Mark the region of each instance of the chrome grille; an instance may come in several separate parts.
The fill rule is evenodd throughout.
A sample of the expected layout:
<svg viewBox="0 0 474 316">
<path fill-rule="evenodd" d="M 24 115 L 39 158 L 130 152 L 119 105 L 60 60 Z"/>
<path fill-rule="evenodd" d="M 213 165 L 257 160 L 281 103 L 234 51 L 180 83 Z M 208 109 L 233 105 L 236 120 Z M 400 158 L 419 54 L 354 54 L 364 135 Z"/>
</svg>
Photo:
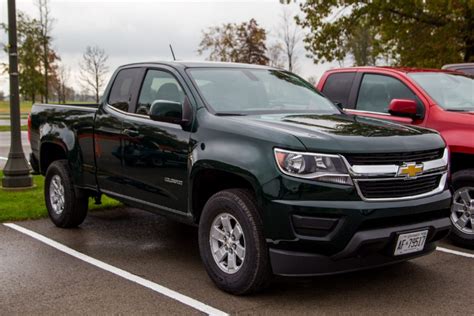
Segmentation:
<svg viewBox="0 0 474 316">
<path fill-rule="evenodd" d="M 357 183 L 361 194 L 368 199 L 389 199 L 410 196 L 415 196 L 431 192 L 438 188 L 442 175 L 440 174 L 425 176 L 412 179 L 387 179 L 374 181 L 358 180 Z"/>
<path fill-rule="evenodd" d="M 420 151 L 405 153 L 382 153 L 354 154 L 344 155 L 349 163 L 352 165 L 400 165 L 407 162 L 414 162 L 419 163 L 427 161 L 434 160 L 442 158 L 444 152 L 444 148 L 434 150 Z"/>
</svg>

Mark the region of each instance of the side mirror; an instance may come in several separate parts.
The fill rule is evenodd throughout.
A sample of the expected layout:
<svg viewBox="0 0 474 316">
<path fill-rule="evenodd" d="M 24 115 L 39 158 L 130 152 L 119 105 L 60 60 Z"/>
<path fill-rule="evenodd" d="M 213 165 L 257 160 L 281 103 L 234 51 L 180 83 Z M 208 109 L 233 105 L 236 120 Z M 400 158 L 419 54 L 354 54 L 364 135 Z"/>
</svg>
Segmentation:
<svg viewBox="0 0 474 316">
<path fill-rule="evenodd" d="M 419 113 L 418 108 L 416 101 L 407 99 L 393 99 L 390 103 L 388 112 L 394 116 L 407 117 L 414 119 L 421 119 L 422 117 L 421 113 Z"/>
<path fill-rule="evenodd" d="M 190 126 L 192 122 L 192 108 L 189 101 L 186 96 L 183 104 L 174 101 L 162 100 L 155 100 L 152 104 L 150 108 L 149 115 L 152 120 L 164 122 L 181 125 L 184 128 Z"/>
<path fill-rule="evenodd" d="M 178 102 L 163 100 L 154 100 L 150 108 L 149 115 L 152 120 L 176 124 L 180 124 L 182 119 L 182 104 Z"/>
</svg>

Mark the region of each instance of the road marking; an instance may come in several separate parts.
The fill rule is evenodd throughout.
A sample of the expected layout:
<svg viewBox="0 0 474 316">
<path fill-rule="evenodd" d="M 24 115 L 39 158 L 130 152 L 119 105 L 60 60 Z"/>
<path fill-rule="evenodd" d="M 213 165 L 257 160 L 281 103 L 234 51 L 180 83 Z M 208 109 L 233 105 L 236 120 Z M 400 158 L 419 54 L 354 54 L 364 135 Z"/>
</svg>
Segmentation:
<svg viewBox="0 0 474 316">
<path fill-rule="evenodd" d="M 447 253 L 461 256 L 469 258 L 474 258 L 474 254 L 467 253 L 450 249 L 442 247 L 437 247 L 436 250 L 439 251 Z"/>
<path fill-rule="evenodd" d="M 227 313 L 212 307 L 192 298 L 177 292 L 158 284 L 116 267 L 84 254 L 37 233 L 12 223 L 5 223 L 4 225 L 19 232 L 29 236 L 60 251 L 92 265 L 145 287 L 191 307 L 209 315 L 228 315 Z"/>
<path fill-rule="evenodd" d="M 9 158 L 3 157 L 0 156 L 0 160 L 4 160 L 7 161 L 8 159 Z"/>
</svg>

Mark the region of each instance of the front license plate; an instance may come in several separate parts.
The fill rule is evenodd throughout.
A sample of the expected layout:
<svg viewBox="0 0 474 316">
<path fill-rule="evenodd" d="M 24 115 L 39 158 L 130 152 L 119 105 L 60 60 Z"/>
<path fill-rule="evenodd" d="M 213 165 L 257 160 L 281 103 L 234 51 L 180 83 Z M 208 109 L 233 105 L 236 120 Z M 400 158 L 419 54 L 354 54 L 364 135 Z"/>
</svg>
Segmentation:
<svg viewBox="0 0 474 316">
<path fill-rule="evenodd" d="M 395 249 L 394 256 L 402 255 L 420 251 L 424 249 L 426 238 L 428 234 L 428 230 L 423 231 L 413 232 L 411 233 L 401 234 L 398 236 L 398 240 Z"/>
</svg>

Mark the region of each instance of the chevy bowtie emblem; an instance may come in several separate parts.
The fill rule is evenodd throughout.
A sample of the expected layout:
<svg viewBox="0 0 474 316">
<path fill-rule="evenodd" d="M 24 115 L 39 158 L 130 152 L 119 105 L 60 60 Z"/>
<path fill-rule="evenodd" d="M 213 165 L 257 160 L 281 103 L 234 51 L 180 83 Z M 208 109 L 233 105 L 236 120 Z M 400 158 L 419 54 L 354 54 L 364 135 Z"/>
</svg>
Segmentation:
<svg viewBox="0 0 474 316">
<path fill-rule="evenodd" d="M 404 163 L 403 165 L 399 167 L 398 171 L 397 176 L 410 178 L 415 177 L 423 173 L 424 168 L 423 164 L 409 163 Z"/>
</svg>

